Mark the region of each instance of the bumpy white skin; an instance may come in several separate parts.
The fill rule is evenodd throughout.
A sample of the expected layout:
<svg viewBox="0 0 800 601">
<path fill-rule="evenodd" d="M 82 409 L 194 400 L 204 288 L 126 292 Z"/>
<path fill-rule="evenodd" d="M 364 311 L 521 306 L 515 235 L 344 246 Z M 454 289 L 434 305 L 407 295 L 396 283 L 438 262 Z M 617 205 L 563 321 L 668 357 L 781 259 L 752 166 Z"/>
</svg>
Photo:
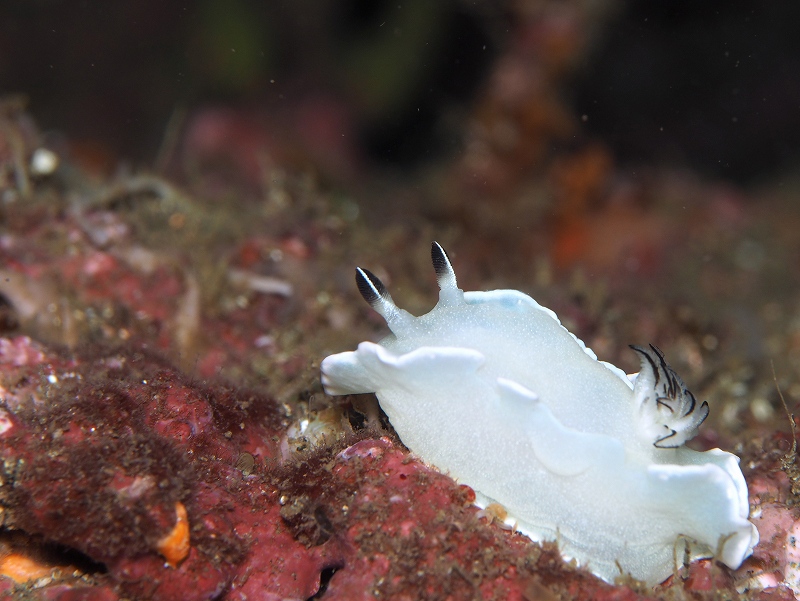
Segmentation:
<svg viewBox="0 0 800 601">
<path fill-rule="evenodd" d="M 440 274 L 440 301 L 430 313 L 417 318 L 395 307 L 386 291 L 372 305 L 385 316 L 393 333 L 378 344 L 362 342 L 356 351 L 331 355 L 322 362 L 322 381 L 329 395 L 374 392 L 402 441 L 421 458 L 475 489 L 483 503 L 498 502 L 508 510 L 510 523 L 535 540 L 556 540 L 564 556 L 573 558 L 607 582 L 624 572 L 653 585 L 664 580 L 684 558 L 685 540 L 692 557 L 713 556 L 734 569 L 751 553 L 759 535 L 748 519 L 747 488 L 735 455 L 716 449 L 700 453 L 684 447 L 659 448 L 647 432 L 651 411 L 642 411 L 642 400 L 653 397 L 640 389 L 636 394 L 629 379 L 617 367 L 597 361 L 595 355 L 562 326 L 553 312 L 516 290 L 463 293 L 447 275 Z M 653 389 L 652 375 L 636 383 Z"/>
</svg>

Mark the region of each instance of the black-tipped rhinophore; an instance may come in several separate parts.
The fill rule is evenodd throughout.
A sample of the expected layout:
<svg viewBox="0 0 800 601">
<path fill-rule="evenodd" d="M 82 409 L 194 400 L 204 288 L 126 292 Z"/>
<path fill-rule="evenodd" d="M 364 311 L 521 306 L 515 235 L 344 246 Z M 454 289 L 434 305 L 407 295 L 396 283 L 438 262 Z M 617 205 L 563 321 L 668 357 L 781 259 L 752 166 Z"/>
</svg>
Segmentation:
<svg viewBox="0 0 800 601">
<path fill-rule="evenodd" d="M 406 313 L 397 308 L 387 289 L 379 279 L 368 270 L 360 268 L 356 268 L 356 284 L 362 296 L 370 305 L 374 310 L 384 317 L 391 328 L 401 320 Z"/>
<path fill-rule="evenodd" d="M 456 276 L 447 254 L 441 245 L 434 241 L 431 246 L 431 255 L 432 261 L 440 288 L 457 288 Z"/>
<path fill-rule="evenodd" d="M 382 282 L 373 274 L 368 270 L 357 267 L 355 279 L 359 291 L 363 298 L 374 308 L 389 296 L 386 288 Z"/>
</svg>

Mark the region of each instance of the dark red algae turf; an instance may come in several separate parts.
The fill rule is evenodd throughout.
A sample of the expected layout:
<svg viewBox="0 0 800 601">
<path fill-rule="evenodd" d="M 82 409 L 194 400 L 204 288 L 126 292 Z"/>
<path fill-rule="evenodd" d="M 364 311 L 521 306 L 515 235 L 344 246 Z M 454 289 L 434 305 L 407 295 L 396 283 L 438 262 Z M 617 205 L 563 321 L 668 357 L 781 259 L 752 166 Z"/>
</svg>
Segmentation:
<svg viewBox="0 0 800 601">
<path fill-rule="evenodd" d="M 186 379 L 160 359 L 145 352 L 63 359 L 26 338 L 0 339 L 0 384 L 4 388 L 0 441 L 3 486 L 0 491 L 5 526 L 80 552 L 102 567 L 93 575 L 101 587 L 84 591 L 88 598 L 107 598 L 108 590 L 124 598 L 157 599 L 214 599 L 227 592 L 227 599 L 246 598 L 249 590 L 274 590 L 282 598 L 306 598 L 317 590 L 321 570 L 282 525 L 275 491 L 263 476 L 265 463 L 274 461 L 283 417 L 270 400 L 220 387 L 209 388 Z M 191 547 L 188 557 L 176 568 L 167 567 L 157 551 L 158 542 L 174 527 L 176 502 L 184 503 L 189 515 Z M 247 476 L 236 465 L 245 452 L 255 458 L 255 469 Z"/>
</svg>

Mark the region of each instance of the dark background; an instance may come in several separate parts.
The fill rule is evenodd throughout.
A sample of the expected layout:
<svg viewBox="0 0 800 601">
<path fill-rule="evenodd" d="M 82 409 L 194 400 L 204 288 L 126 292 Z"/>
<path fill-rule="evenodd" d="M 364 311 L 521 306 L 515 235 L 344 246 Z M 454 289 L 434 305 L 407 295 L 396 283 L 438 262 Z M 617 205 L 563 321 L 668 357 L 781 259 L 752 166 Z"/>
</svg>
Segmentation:
<svg viewBox="0 0 800 601">
<path fill-rule="evenodd" d="M 59 130 L 74 144 L 142 165 L 150 165 L 159 150 L 171 115 L 206 105 L 226 105 L 267 112 L 306 102 L 325 102 L 353 136 L 358 152 L 369 165 L 413 168 L 458 153 L 463 124 L 497 57 L 514 41 L 515 10 L 503 3 L 358 0 L 280 1 L 216 0 L 182 3 L 149 0 L 133 3 L 113 3 L 102 0 L 11 0 L 0 5 L 0 94 L 24 93 L 32 113 L 45 130 Z M 584 120 L 584 131 L 605 141 L 621 163 L 656 162 L 693 168 L 705 174 L 744 183 L 757 182 L 796 168 L 800 135 L 800 4 L 791 2 L 755 4 L 749 2 L 676 0 L 666 3 L 639 1 L 607 4 L 608 19 L 598 27 L 579 67 L 564 82 L 562 96 Z"/>
</svg>

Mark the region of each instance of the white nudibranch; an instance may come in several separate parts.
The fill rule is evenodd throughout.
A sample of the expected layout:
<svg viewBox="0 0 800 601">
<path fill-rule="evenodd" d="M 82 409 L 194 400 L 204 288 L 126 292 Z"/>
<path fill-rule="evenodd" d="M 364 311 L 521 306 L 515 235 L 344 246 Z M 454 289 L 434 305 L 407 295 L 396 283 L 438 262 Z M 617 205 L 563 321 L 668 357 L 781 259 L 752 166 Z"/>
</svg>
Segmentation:
<svg viewBox="0 0 800 601">
<path fill-rule="evenodd" d="M 735 455 L 716 449 L 700 453 L 684 446 L 708 414 L 708 404 L 698 402 L 656 348 L 632 347 L 641 356 L 641 373 L 629 378 L 621 369 L 597 359 L 595 354 L 562 326 L 554 313 L 515 289 L 465 293 L 457 287 L 455 274 L 445 251 L 434 241 L 432 259 L 441 291 L 437 306 L 418 318 L 397 307 L 382 282 L 367 270 L 357 269 L 356 282 L 363 297 L 385 318 L 392 333 L 378 344 L 363 341 L 356 351 L 331 355 L 322 362 L 322 383 L 330 395 L 374 392 L 401 440 L 423 460 L 475 489 L 480 504 L 499 503 L 508 511 L 508 522 L 535 540 L 556 540 L 562 553 L 609 582 L 624 573 L 654 585 L 668 577 L 687 554 L 692 558 L 712 556 L 735 570 L 752 551 L 759 538 L 755 526 L 749 522 L 747 486 Z"/>
</svg>

